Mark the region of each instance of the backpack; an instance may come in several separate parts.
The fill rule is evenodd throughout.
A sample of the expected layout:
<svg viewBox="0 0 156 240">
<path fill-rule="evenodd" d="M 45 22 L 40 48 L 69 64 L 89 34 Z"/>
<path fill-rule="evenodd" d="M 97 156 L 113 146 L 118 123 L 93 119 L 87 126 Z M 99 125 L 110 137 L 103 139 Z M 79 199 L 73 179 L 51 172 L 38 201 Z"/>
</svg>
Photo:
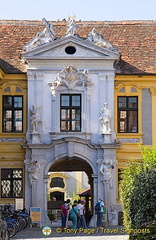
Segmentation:
<svg viewBox="0 0 156 240">
<path fill-rule="evenodd" d="M 102 202 L 97 202 L 95 206 L 95 211 L 100 211 L 101 209 L 101 205 L 100 207 L 101 203 Z"/>
</svg>

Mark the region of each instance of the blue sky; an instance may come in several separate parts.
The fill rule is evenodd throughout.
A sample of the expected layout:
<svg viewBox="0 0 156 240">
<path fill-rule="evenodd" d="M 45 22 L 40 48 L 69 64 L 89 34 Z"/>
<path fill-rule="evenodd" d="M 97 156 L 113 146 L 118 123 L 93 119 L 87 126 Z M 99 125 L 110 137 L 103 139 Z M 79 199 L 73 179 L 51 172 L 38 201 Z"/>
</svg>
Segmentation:
<svg viewBox="0 0 156 240">
<path fill-rule="evenodd" d="M 156 20 L 156 0 L 103 0 L 57 0 L 3 0 L 0 5 L 0 19 L 11 19 L 36 20 L 40 20 L 44 17 L 48 20 L 61 20 L 65 18 L 67 19 L 70 15 L 76 15 L 76 20 L 89 21 L 91 20 L 96 21 L 102 21 L 106 20 L 110 21 L 127 20 Z"/>
</svg>

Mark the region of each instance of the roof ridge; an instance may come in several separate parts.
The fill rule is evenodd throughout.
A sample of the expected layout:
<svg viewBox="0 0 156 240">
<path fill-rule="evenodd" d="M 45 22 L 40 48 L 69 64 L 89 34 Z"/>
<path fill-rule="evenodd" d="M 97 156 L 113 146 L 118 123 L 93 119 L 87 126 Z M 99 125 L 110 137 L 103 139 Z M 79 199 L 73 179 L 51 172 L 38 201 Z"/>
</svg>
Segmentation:
<svg viewBox="0 0 156 240">
<path fill-rule="evenodd" d="M 96 25 L 99 24 L 107 24 L 114 25 L 112 24 L 124 25 L 131 25 L 136 24 L 134 25 L 141 24 L 141 25 L 148 24 L 155 24 L 156 22 L 156 20 L 127 20 L 109 21 L 88 21 L 90 20 L 84 21 L 79 20 L 75 22 L 78 24 Z M 42 20 L 16 20 L 4 19 L 0 19 L 0 25 L 10 24 L 11 25 L 29 25 L 43 25 L 44 27 L 44 22 L 43 24 Z M 48 22 L 58 24 L 62 24 L 63 26 L 66 22 L 63 18 L 62 22 L 61 20 L 54 21 L 48 20 Z"/>
</svg>

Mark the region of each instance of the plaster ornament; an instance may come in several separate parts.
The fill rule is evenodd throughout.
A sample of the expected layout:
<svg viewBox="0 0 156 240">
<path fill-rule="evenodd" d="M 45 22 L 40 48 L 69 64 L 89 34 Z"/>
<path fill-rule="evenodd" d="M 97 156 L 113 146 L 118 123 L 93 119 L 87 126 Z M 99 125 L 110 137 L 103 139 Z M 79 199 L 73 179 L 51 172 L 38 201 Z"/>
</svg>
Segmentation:
<svg viewBox="0 0 156 240">
<path fill-rule="evenodd" d="M 31 109 L 30 110 L 31 116 L 30 121 L 31 119 L 31 124 L 32 132 L 34 133 L 38 132 L 37 126 L 40 121 L 40 117 L 39 110 L 40 107 L 38 107 L 34 105 L 33 105 Z"/>
<path fill-rule="evenodd" d="M 117 50 L 117 49 L 113 47 L 111 43 L 107 40 L 99 33 L 96 31 L 96 28 L 93 28 L 91 32 L 90 32 L 88 36 L 87 41 L 91 42 L 98 46 L 107 48 L 108 49 L 113 50 Z"/>
<path fill-rule="evenodd" d="M 28 169 L 30 183 L 30 187 L 33 183 L 34 182 L 36 182 L 38 180 L 40 171 L 40 165 L 39 161 L 35 160 L 36 161 L 32 161 L 29 168 Z"/>
<path fill-rule="evenodd" d="M 114 167 L 112 163 L 112 160 L 107 160 L 109 159 L 105 160 L 106 161 L 102 162 L 100 169 L 100 173 L 104 176 L 102 176 L 102 182 L 107 185 L 112 189 L 113 186 L 112 181 L 112 170 Z"/>
<path fill-rule="evenodd" d="M 69 16 L 67 24 L 68 28 L 66 34 L 66 36 L 74 36 L 76 32 L 77 26 L 75 22 L 74 18 L 70 17 Z"/>
<path fill-rule="evenodd" d="M 88 74 L 88 70 L 86 70 L 86 69 L 82 72 L 77 69 L 72 65 L 70 65 L 64 69 L 59 73 L 57 74 L 56 78 L 52 84 L 53 87 L 56 88 L 61 85 L 64 85 L 68 87 L 68 89 L 72 89 L 77 85 L 87 86 L 88 82 L 90 81 L 89 78 Z"/>
<path fill-rule="evenodd" d="M 41 32 L 37 33 L 35 37 L 27 44 L 24 47 L 25 50 L 28 51 L 33 49 L 43 44 L 51 42 L 54 40 L 54 37 L 56 34 L 53 28 L 53 25 L 48 23 L 48 22 L 44 17 L 42 20 L 46 26 Z"/>
<path fill-rule="evenodd" d="M 100 113 L 101 115 L 99 119 L 102 125 L 102 131 L 103 135 L 105 133 L 110 133 L 111 131 L 110 124 L 111 116 L 111 112 L 108 107 L 108 102 L 106 102 L 103 104 L 103 108 L 100 109 Z"/>
</svg>

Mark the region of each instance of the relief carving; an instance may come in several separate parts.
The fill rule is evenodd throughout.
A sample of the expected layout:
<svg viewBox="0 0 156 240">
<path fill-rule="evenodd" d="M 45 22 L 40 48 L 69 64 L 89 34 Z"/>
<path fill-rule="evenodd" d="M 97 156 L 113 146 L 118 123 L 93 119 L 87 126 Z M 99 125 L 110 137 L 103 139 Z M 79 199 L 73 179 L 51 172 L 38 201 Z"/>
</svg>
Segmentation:
<svg viewBox="0 0 156 240">
<path fill-rule="evenodd" d="M 90 82 L 88 74 L 88 70 L 86 70 L 86 69 L 82 72 L 77 69 L 72 65 L 70 65 L 64 69 L 59 73 L 57 74 L 56 78 L 52 84 L 53 88 L 56 88 L 61 85 L 65 86 L 64 85 L 68 87 L 68 89 L 72 89 L 77 85 L 85 86 Z"/>
</svg>

